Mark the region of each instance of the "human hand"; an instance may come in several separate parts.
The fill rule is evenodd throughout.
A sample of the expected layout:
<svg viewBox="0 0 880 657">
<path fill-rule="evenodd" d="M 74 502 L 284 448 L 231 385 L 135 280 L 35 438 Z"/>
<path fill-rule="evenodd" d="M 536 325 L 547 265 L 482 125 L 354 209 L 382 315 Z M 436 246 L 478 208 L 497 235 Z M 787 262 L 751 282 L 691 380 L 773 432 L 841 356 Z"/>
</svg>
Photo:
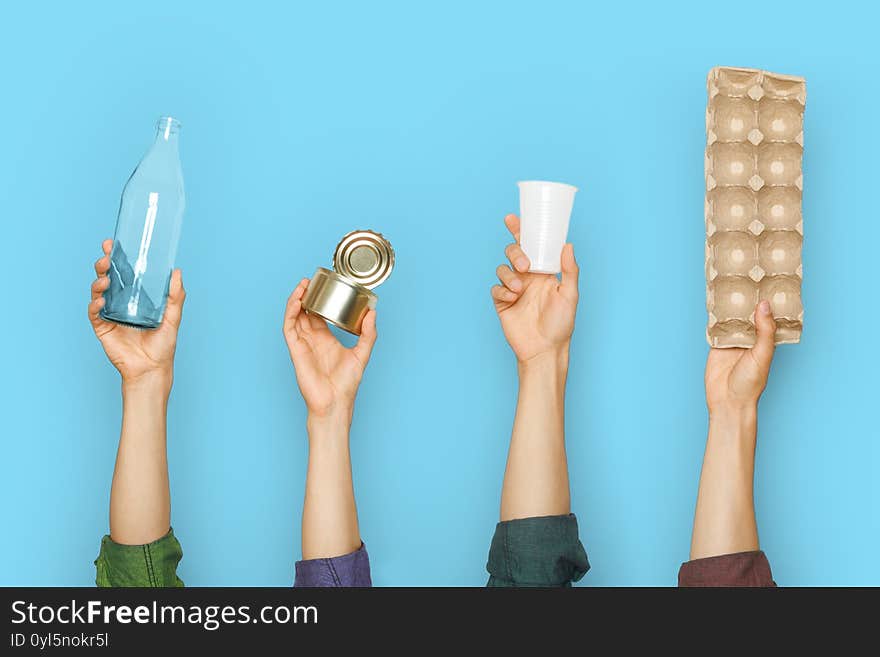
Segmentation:
<svg viewBox="0 0 880 657">
<path fill-rule="evenodd" d="M 711 417 L 715 412 L 748 410 L 756 408 L 759 398 L 766 386 L 775 347 L 775 336 L 776 324 L 768 301 L 760 301 L 755 308 L 755 320 L 757 335 L 756 344 L 751 349 L 733 348 L 725 349 L 711 348 L 707 360 L 705 375 L 706 397 Z"/>
<path fill-rule="evenodd" d="M 358 388 L 377 337 L 375 310 L 368 311 L 363 321 L 361 334 L 355 346 L 351 348 L 344 347 L 329 329 L 325 320 L 305 312 L 302 306 L 302 299 L 309 285 L 309 278 L 304 278 L 289 297 L 284 315 L 283 332 L 295 370 L 297 381 L 310 415 L 320 419 L 340 412 L 350 417 Z"/>
<path fill-rule="evenodd" d="M 525 363 L 540 355 L 562 351 L 566 353 L 573 331 L 578 298 L 578 280 L 579 270 L 571 244 L 565 244 L 561 257 L 562 276 L 560 281 L 555 275 L 529 273 L 529 260 L 519 245 L 520 220 L 515 214 L 505 216 L 505 224 L 516 241 L 506 247 L 505 252 L 512 266 L 499 265 L 496 272 L 501 284 L 491 287 L 491 294 L 506 338 L 520 363 Z"/>
<path fill-rule="evenodd" d="M 112 239 L 105 239 L 102 244 L 103 256 L 95 262 L 94 268 L 97 275 L 91 286 L 91 300 L 88 306 L 88 315 L 96 336 L 100 341 L 108 358 L 121 375 L 124 385 L 132 385 L 147 381 L 158 381 L 170 391 L 173 375 L 173 366 L 176 343 L 185 297 L 181 272 L 178 268 L 172 273 L 167 303 L 162 323 L 157 329 L 143 330 L 106 321 L 99 314 L 105 303 L 103 295 L 110 285 L 108 273 L 110 266 L 110 255 L 113 244 Z"/>
</svg>

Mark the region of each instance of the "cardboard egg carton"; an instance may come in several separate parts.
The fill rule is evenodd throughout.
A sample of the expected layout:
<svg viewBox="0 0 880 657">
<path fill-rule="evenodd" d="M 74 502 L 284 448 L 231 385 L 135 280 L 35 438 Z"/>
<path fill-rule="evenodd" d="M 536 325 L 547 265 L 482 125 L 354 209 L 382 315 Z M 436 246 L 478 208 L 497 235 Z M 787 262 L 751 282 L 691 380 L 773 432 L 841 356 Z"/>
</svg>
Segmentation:
<svg viewBox="0 0 880 657">
<path fill-rule="evenodd" d="M 752 69 L 717 67 L 709 71 L 706 122 L 705 182 L 706 268 L 708 321 L 706 338 L 712 347 L 751 347 L 755 341 L 754 308 L 759 300 L 769 300 L 777 323 L 776 343 L 798 343 L 803 326 L 801 246 L 803 241 L 802 194 L 803 117 L 806 98 L 805 79 Z"/>
</svg>

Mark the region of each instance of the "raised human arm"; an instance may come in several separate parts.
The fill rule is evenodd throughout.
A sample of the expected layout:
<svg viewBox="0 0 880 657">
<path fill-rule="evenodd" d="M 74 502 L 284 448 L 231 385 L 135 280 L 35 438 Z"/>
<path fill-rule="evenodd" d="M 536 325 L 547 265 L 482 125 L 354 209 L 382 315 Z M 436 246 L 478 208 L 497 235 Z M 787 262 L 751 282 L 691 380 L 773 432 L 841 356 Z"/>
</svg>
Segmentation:
<svg viewBox="0 0 880 657">
<path fill-rule="evenodd" d="M 491 293 L 507 340 L 516 356 L 519 382 L 517 403 L 502 491 L 500 516 L 502 521 L 520 518 L 569 514 L 571 509 L 564 432 L 564 402 L 570 344 L 578 298 L 578 268 L 571 244 L 565 245 L 561 258 L 562 272 L 561 281 L 552 275 L 528 273 L 529 260 L 518 244 L 520 223 L 516 215 L 509 215 L 504 220 L 515 240 L 505 251 L 511 265 L 501 265 L 496 270 L 500 283 L 492 288 Z"/>
<path fill-rule="evenodd" d="M 517 363 L 519 378 L 518 397 L 502 490 L 500 517 L 502 521 L 527 517 L 570 514 L 570 496 L 564 432 L 564 401 L 568 362 L 568 345 Z"/>
<path fill-rule="evenodd" d="M 290 296 L 285 313 L 283 331 L 295 369 L 297 381 L 307 407 L 307 426 L 309 442 L 309 456 L 305 498 L 302 519 L 302 551 L 304 560 L 342 556 L 359 550 L 361 543 L 352 478 L 349 435 L 356 394 L 377 336 L 374 311 L 369 311 L 363 322 L 362 333 L 353 349 L 346 349 L 330 331 L 325 321 L 304 311 L 301 302 L 310 281 L 304 278 Z"/>
<path fill-rule="evenodd" d="M 180 269 L 172 273 L 166 308 L 162 324 L 155 330 L 142 330 L 105 321 L 99 315 L 104 303 L 103 293 L 109 286 L 109 257 L 113 240 L 105 240 L 102 245 L 104 254 L 95 264 L 96 278 L 91 287 L 91 301 L 88 308 L 90 322 L 110 361 L 119 372 L 122 380 L 123 419 L 111 489 L 110 504 L 110 537 L 116 544 L 139 545 L 154 541 L 168 534 L 170 527 L 170 497 L 166 445 L 166 425 L 167 405 L 173 381 L 173 368 L 177 337 L 185 296 Z"/>
<path fill-rule="evenodd" d="M 562 276 L 528 273 L 529 261 L 518 244 L 520 223 L 516 215 L 508 215 L 504 222 L 516 241 L 505 249 L 510 265 L 501 265 L 496 270 L 500 283 L 490 290 L 506 338 L 516 358 L 519 383 L 517 403 L 501 496 L 500 521 L 496 527 L 488 557 L 489 586 L 570 586 L 590 569 L 586 553 L 579 539 L 577 520 L 570 512 L 569 481 L 565 448 L 564 403 L 570 344 L 578 298 L 578 268 L 571 244 L 566 245 L 561 255 Z"/>
<path fill-rule="evenodd" d="M 768 301 L 761 301 L 755 309 L 756 343 L 751 349 L 710 349 L 705 376 L 707 402 L 709 413 L 709 429 L 698 491 L 690 554 L 692 560 L 737 553 L 758 551 L 759 547 L 753 492 L 758 402 L 767 382 L 774 351 L 775 322 Z"/>
<path fill-rule="evenodd" d="M 111 487 L 110 508 L 110 535 L 113 541 L 120 544 L 137 545 L 152 542 L 167 534 L 170 528 L 170 495 L 166 443 L 166 419 L 168 398 L 170 393 L 170 381 L 163 377 L 153 376 L 122 384 L 123 412 L 122 426 Z"/>
</svg>

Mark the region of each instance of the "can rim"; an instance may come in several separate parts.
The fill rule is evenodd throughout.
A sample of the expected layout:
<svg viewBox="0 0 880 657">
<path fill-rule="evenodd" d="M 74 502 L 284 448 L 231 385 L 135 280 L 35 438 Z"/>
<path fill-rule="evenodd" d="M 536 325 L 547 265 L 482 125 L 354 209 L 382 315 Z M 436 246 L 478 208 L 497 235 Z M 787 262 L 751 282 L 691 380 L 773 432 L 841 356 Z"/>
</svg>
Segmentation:
<svg viewBox="0 0 880 657">
<path fill-rule="evenodd" d="M 395 255 L 392 245 L 382 234 L 371 230 L 354 230 L 344 235 L 335 248 L 333 256 L 333 267 L 336 273 L 352 281 L 359 286 L 368 289 L 376 287 L 388 279 L 394 267 L 395 261 Z M 378 259 L 376 268 L 363 275 L 353 272 L 345 257 L 361 246 L 370 247 L 375 253 Z"/>
</svg>

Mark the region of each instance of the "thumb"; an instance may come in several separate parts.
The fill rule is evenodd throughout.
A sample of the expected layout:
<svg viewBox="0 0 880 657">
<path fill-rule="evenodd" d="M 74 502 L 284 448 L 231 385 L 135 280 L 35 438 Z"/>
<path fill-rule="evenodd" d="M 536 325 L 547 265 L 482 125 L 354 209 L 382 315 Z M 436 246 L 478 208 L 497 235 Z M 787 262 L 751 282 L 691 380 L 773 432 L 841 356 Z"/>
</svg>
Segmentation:
<svg viewBox="0 0 880 657">
<path fill-rule="evenodd" d="M 573 245 L 569 243 L 564 245 L 561 256 L 561 282 L 560 293 L 570 301 L 576 303 L 578 298 L 578 289 L 579 267 L 575 259 Z"/>
<path fill-rule="evenodd" d="M 174 328 L 178 328 L 181 320 L 182 312 L 186 294 L 182 280 L 182 273 L 180 269 L 175 269 L 172 274 L 169 289 L 168 299 L 166 308 L 164 321 L 170 323 Z"/>
<path fill-rule="evenodd" d="M 755 313 L 755 321 L 757 336 L 756 343 L 752 348 L 752 352 L 755 359 L 764 372 L 769 371 L 775 348 L 775 339 L 776 323 L 773 316 L 771 307 L 769 301 L 763 300 L 756 306 Z"/>
<path fill-rule="evenodd" d="M 376 310 L 369 310 L 365 316 L 362 323 L 361 333 L 356 344 L 353 348 L 354 354 L 365 369 L 369 360 L 372 350 L 377 338 L 376 317 Z"/>
</svg>

